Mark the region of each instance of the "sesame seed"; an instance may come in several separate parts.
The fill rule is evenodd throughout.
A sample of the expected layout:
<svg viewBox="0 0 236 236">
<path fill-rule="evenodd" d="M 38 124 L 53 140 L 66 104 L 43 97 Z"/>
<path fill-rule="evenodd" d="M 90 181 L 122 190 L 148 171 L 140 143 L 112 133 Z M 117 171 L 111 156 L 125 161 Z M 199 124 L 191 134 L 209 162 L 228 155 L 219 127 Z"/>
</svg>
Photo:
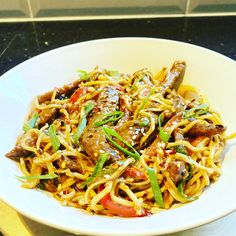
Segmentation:
<svg viewBox="0 0 236 236">
<path fill-rule="evenodd" d="M 62 168 L 64 169 L 66 166 L 66 162 L 64 160 L 61 165 Z"/>
<path fill-rule="evenodd" d="M 59 192 L 62 188 L 62 185 L 60 183 L 58 186 L 58 190 Z"/>
</svg>

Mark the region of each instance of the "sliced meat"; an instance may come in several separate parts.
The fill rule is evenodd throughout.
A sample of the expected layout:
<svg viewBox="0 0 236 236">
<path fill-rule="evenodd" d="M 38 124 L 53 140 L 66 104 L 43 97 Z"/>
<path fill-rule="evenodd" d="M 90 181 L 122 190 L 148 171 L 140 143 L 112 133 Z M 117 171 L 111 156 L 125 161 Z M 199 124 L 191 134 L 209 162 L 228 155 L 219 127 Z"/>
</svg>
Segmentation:
<svg viewBox="0 0 236 236">
<path fill-rule="evenodd" d="M 130 111 L 127 109 L 124 99 L 125 99 L 122 95 L 122 93 L 119 100 L 119 102 L 120 112 L 121 110 L 124 114 L 121 118 L 117 123 L 115 127 L 114 128 L 118 130 L 120 128 L 125 125 L 125 123 L 129 121 L 131 119 L 131 115 L 132 115 Z"/>
<path fill-rule="evenodd" d="M 140 140 L 143 136 L 144 130 L 145 128 L 140 126 L 139 124 L 134 124 L 130 123 L 132 124 L 123 124 L 125 125 L 116 130 L 119 135 L 125 140 L 133 146 L 139 145 Z M 122 143 L 119 144 L 122 145 Z"/>
<path fill-rule="evenodd" d="M 5 154 L 5 156 L 15 161 L 19 161 L 21 157 L 22 158 L 25 158 L 30 156 L 31 154 L 32 156 L 32 152 L 29 151 L 24 149 L 21 146 L 17 145 L 19 146 L 15 146 L 9 153 Z"/>
<path fill-rule="evenodd" d="M 160 86 L 161 86 L 161 92 L 164 96 L 165 95 L 168 89 L 173 89 L 177 90 L 182 82 L 184 76 L 186 65 L 187 64 L 183 61 L 175 61 L 173 65 L 166 77 Z"/>
<path fill-rule="evenodd" d="M 88 124 L 81 138 L 81 142 L 83 146 L 85 151 L 92 159 L 96 161 L 101 153 L 104 152 L 108 153 L 110 159 L 117 160 L 121 157 L 119 151 L 114 148 L 107 140 L 104 132 L 102 127 L 95 127 L 93 124 L 105 114 L 116 111 L 119 104 L 119 91 L 114 87 L 111 86 L 109 87 L 102 88 L 102 92 L 100 93 L 98 98 L 96 107 L 95 108 L 97 112 L 92 113 L 88 121 Z"/>
<path fill-rule="evenodd" d="M 176 141 L 180 140 L 184 140 L 183 130 L 179 129 L 181 128 L 176 128 L 173 133 L 174 137 L 174 138 Z"/>
<path fill-rule="evenodd" d="M 173 98 L 171 100 L 173 101 L 173 105 L 175 109 L 175 110 L 178 114 L 178 112 L 183 112 L 186 108 L 187 104 L 186 104 L 181 96 L 176 93 L 173 94 L 175 94 Z"/>
<path fill-rule="evenodd" d="M 110 86 L 108 87 L 102 88 L 102 90 L 98 98 L 97 103 L 97 108 L 100 110 L 98 115 L 95 114 L 94 117 L 99 115 L 99 116 L 104 114 L 116 111 L 118 106 L 119 106 L 119 94 L 120 92 L 114 86 Z"/>
<path fill-rule="evenodd" d="M 153 83 L 151 77 L 152 76 L 150 72 L 146 69 L 142 69 L 140 70 L 135 72 L 132 76 L 132 87 L 140 85 L 144 85 L 145 84 L 151 87 L 153 86 Z"/>
<path fill-rule="evenodd" d="M 45 180 L 47 181 L 42 181 L 45 191 L 46 190 L 50 192 L 57 192 L 58 180 Z"/>
<path fill-rule="evenodd" d="M 167 169 L 167 170 L 169 173 L 169 175 L 173 182 L 176 184 L 182 181 L 187 178 L 188 174 L 188 173 L 185 163 L 182 161 L 174 161 L 170 163 L 169 162 Z"/>
<path fill-rule="evenodd" d="M 143 172 L 137 168 L 133 166 L 134 167 L 129 167 L 125 170 L 124 174 L 125 176 L 133 178 L 135 180 L 146 180 L 147 178 L 147 176 L 143 173 L 145 172 Z"/>
<path fill-rule="evenodd" d="M 198 136 L 210 136 L 218 134 L 222 134 L 226 129 L 223 125 L 205 124 L 195 124 L 186 134 L 186 135 L 195 137 Z"/>
<path fill-rule="evenodd" d="M 5 154 L 5 156 L 13 160 L 18 161 L 21 159 L 19 158 L 26 158 L 32 155 L 33 153 L 33 152 L 23 149 L 19 143 L 19 141 L 16 145 L 9 153 Z M 37 139 L 38 136 L 35 134 L 31 134 L 33 135 L 29 136 L 26 142 L 26 144 L 32 147 L 36 145 Z"/>
<path fill-rule="evenodd" d="M 61 95 L 65 95 L 70 97 L 70 96 L 78 87 L 81 82 L 81 80 L 77 80 L 72 83 L 65 85 L 64 86 L 60 88 L 56 88 L 57 92 L 57 93 L 56 97 L 60 97 Z M 42 95 L 38 96 L 38 100 L 39 104 L 40 104 L 47 101 L 51 100 L 52 95 L 54 91 L 50 91 Z"/>
<path fill-rule="evenodd" d="M 141 126 L 139 121 L 132 121 L 132 116 L 131 112 L 127 109 L 125 104 L 126 103 L 122 102 L 122 97 L 121 99 L 120 106 L 120 110 L 124 112 L 124 116 L 119 120 L 117 124 L 114 128 L 118 134 L 133 146 L 137 146 L 135 147 L 138 151 L 141 147 L 139 146 L 141 138 L 143 137 L 145 133 L 149 128 L 148 126 L 142 127 L 144 126 Z M 150 143 L 150 140 L 153 140 L 152 133 L 149 137 L 148 143 Z M 155 113 L 154 115 L 153 113 L 152 115 L 156 117 Z M 122 143 L 119 144 L 122 145 Z"/>
<path fill-rule="evenodd" d="M 82 171 L 81 166 L 74 160 L 68 157 L 64 156 L 64 160 L 66 164 L 66 168 L 68 168 L 73 171 L 80 172 Z"/>
<path fill-rule="evenodd" d="M 183 113 L 181 112 L 179 113 L 178 113 L 169 120 L 163 127 L 163 131 L 171 135 L 174 130 L 175 124 L 181 121 Z M 156 155 L 157 151 L 158 147 L 159 149 L 159 144 L 162 143 L 160 136 L 161 135 L 157 135 L 156 139 L 153 142 L 145 151 L 145 154 L 151 156 Z"/>
<path fill-rule="evenodd" d="M 52 123 L 52 122 L 56 117 L 58 113 L 59 113 L 57 108 L 45 108 L 47 109 L 43 109 L 40 113 L 40 118 L 38 124 L 40 126 L 42 126 L 47 123 L 49 124 Z"/>
<path fill-rule="evenodd" d="M 143 135 L 142 129 L 145 130 L 136 122 L 132 122 L 132 115 L 130 111 L 125 107 L 125 103 L 124 103 L 121 98 L 120 106 L 121 110 L 122 111 L 124 112 L 124 116 L 119 120 L 117 124 L 114 128 L 119 135 L 133 146 L 137 145 L 142 137 Z M 119 144 L 122 145 L 122 143 Z"/>
</svg>

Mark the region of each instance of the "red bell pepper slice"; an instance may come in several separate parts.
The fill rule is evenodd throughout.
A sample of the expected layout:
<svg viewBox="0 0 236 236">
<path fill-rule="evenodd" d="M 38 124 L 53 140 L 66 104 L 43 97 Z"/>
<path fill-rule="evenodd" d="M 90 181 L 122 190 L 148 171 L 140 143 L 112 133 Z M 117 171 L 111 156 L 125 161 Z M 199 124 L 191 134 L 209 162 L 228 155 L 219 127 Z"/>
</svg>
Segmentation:
<svg viewBox="0 0 236 236">
<path fill-rule="evenodd" d="M 70 100 L 73 104 L 74 103 L 82 96 L 86 94 L 87 90 L 87 88 L 85 87 L 83 88 L 79 88 L 71 95 Z"/>
<path fill-rule="evenodd" d="M 146 180 L 147 178 L 147 177 L 143 172 L 139 170 L 135 167 L 130 167 L 126 169 L 124 173 L 124 175 L 135 179 L 138 180 Z"/>
<path fill-rule="evenodd" d="M 118 203 L 112 201 L 110 194 L 106 194 L 100 201 L 101 203 L 111 214 L 120 216 L 125 217 L 139 217 L 150 216 L 151 214 L 148 210 L 144 209 L 142 211 L 141 215 L 138 215 L 133 207 L 125 206 L 122 205 Z M 98 190 L 99 192 L 103 190 L 104 188 L 104 186 L 100 186 Z"/>
</svg>

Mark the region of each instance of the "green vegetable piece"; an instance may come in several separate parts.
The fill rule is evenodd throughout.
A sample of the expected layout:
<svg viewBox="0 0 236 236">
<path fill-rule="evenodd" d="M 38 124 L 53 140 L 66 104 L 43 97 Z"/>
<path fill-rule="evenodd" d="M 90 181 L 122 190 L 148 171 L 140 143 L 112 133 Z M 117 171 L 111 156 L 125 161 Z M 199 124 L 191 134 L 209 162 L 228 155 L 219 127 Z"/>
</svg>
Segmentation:
<svg viewBox="0 0 236 236">
<path fill-rule="evenodd" d="M 36 112 L 35 112 L 30 120 L 23 125 L 23 130 L 24 132 L 28 132 L 30 129 L 34 128 L 39 117 L 39 114 Z"/>
<path fill-rule="evenodd" d="M 105 70 L 106 73 L 110 76 L 116 79 L 120 78 L 120 76 L 121 76 L 119 71 L 113 70 Z"/>
<path fill-rule="evenodd" d="M 143 79 L 145 75 L 141 76 L 139 78 L 135 79 L 134 83 L 132 84 L 131 89 L 132 91 L 136 86 L 137 88 L 137 84 Z"/>
<path fill-rule="evenodd" d="M 107 153 L 102 153 L 99 158 L 97 162 L 93 172 L 91 176 L 83 183 L 82 183 L 81 187 L 83 188 L 89 183 L 97 176 L 100 174 L 103 168 L 104 164 L 107 160 L 108 158 Z"/>
<path fill-rule="evenodd" d="M 124 113 L 120 111 L 116 111 L 114 112 L 108 113 L 104 115 L 104 118 L 100 121 L 95 122 L 95 124 L 94 124 L 96 127 L 101 126 L 108 123 L 118 121 L 124 114 Z"/>
<path fill-rule="evenodd" d="M 77 128 L 75 134 L 74 132 L 73 138 L 72 136 L 74 142 L 77 143 L 78 143 L 78 141 L 83 132 L 86 127 L 87 123 L 87 119 L 86 117 L 89 113 L 89 112 L 93 110 L 94 106 L 94 104 L 92 103 L 90 103 L 86 105 L 84 109 L 84 114 L 80 121 L 80 122 Z"/>
<path fill-rule="evenodd" d="M 150 180 L 150 182 L 152 189 L 155 201 L 161 208 L 164 208 L 164 202 L 163 197 L 161 192 L 160 187 L 157 180 L 156 176 L 155 171 L 153 168 L 148 167 L 147 170 L 148 175 Z"/>
<path fill-rule="evenodd" d="M 147 96 L 143 101 L 140 107 L 139 111 L 142 110 L 150 99 L 151 96 L 155 93 L 155 89 L 153 87 Z"/>
<path fill-rule="evenodd" d="M 48 134 L 50 138 L 51 143 L 54 151 L 56 152 L 59 148 L 60 146 L 60 142 L 56 134 L 56 127 L 52 124 L 51 124 L 48 130 Z"/>
<path fill-rule="evenodd" d="M 58 177 L 58 175 L 54 173 L 50 173 L 50 174 L 41 175 L 29 176 L 16 176 L 16 178 L 22 181 L 23 180 L 27 180 L 42 179 L 53 179 Z"/>
<path fill-rule="evenodd" d="M 181 197 L 182 198 L 186 201 L 193 201 L 197 199 L 199 197 L 189 197 L 184 193 L 183 186 L 185 181 L 184 181 L 180 182 L 180 183 L 177 188 L 178 192 Z"/>
<path fill-rule="evenodd" d="M 162 113 L 161 116 L 160 114 L 158 118 L 159 128 L 159 135 L 162 141 L 162 142 L 167 143 L 170 137 L 170 134 L 166 132 L 162 129 L 161 124 L 162 124 L 164 120 L 164 116 Z"/>
<path fill-rule="evenodd" d="M 165 143 L 167 143 L 170 137 L 170 135 L 161 128 L 159 128 L 159 133 L 161 140 Z"/>
<path fill-rule="evenodd" d="M 88 115 L 90 111 L 92 111 L 94 107 L 94 104 L 91 102 L 89 103 L 85 106 L 85 114 L 83 115 Z"/>
<path fill-rule="evenodd" d="M 184 184 L 189 180 L 192 178 L 192 174 L 193 170 L 191 164 L 189 168 L 189 173 L 188 177 L 184 180 L 180 182 L 177 188 L 179 194 L 184 201 L 192 201 L 197 199 L 199 197 L 190 197 L 186 196 L 186 194 L 184 192 Z"/>
<path fill-rule="evenodd" d="M 188 177 L 184 180 L 185 182 L 191 179 L 192 177 L 193 169 L 191 165 L 189 167 L 189 173 Z"/>
<path fill-rule="evenodd" d="M 85 129 L 87 124 L 87 120 L 86 117 L 82 117 L 81 121 L 80 122 L 74 135 L 73 136 L 73 140 L 76 144 L 77 143 L 84 130 Z"/>
<path fill-rule="evenodd" d="M 79 77 L 80 75 L 80 80 L 87 80 L 89 77 L 89 75 L 86 71 L 82 70 L 77 70 Z"/>
<path fill-rule="evenodd" d="M 194 107 L 191 109 L 184 112 L 183 116 L 185 119 L 190 118 L 194 118 L 207 113 L 209 110 L 209 105 L 207 104 L 201 104 L 201 105 Z"/>
<path fill-rule="evenodd" d="M 140 123 L 140 126 L 144 127 L 148 125 L 150 122 L 147 118 L 146 119 L 142 119 Z"/>
<path fill-rule="evenodd" d="M 43 183 L 41 181 L 36 187 L 42 190 L 45 190 L 45 187 Z"/>
<path fill-rule="evenodd" d="M 164 119 L 164 115 L 165 114 L 161 113 L 158 118 L 159 127 L 161 127 L 163 123 Z"/>
<path fill-rule="evenodd" d="M 140 157 L 140 154 L 136 151 L 134 147 L 126 141 L 117 133 L 114 130 L 107 127 L 104 127 L 103 129 L 105 133 L 107 139 L 118 149 L 127 155 L 132 157 L 136 159 L 137 161 Z M 112 139 L 112 136 L 116 138 L 122 142 L 128 147 L 134 151 L 132 152 L 124 148 L 117 143 Z"/>
<path fill-rule="evenodd" d="M 174 146 L 175 151 L 182 154 L 186 155 L 190 155 L 189 154 L 187 150 L 184 145 L 176 145 L 178 146 Z"/>
</svg>

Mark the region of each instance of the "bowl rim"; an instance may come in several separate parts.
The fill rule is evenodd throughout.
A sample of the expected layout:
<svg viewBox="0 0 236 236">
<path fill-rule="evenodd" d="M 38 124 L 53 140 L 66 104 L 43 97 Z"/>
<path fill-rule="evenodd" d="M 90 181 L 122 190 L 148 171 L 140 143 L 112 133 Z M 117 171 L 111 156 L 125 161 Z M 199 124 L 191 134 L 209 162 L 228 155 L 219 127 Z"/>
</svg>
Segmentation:
<svg viewBox="0 0 236 236">
<path fill-rule="evenodd" d="M 44 57 L 62 52 L 68 48 L 76 47 L 81 45 L 85 46 L 90 44 L 99 43 L 104 43 L 112 41 L 153 41 L 166 42 L 196 48 L 216 55 L 226 60 L 230 63 L 233 63 L 236 67 L 236 62 L 232 59 L 210 49 L 204 48 L 204 47 L 180 41 L 161 38 L 141 37 L 116 37 L 114 38 L 105 38 L 85 41 L 83 42 L 79 42 L 63 46 L 44 52 L 25 61 L 17 65 L 8 71 L 1 75 L 1 80 L 6 79 L 9 74 L 16 71 L 21 69 L 23 67 Z M 93 235 L 120 235 L 121 232 L 110 232 L 102 230 L 98 231 L 93 229 L 81 230 L 75 227 L 73 228 L 69 228 L 65 226 L 54 223 L 49 222 L 45 220 L 40 217 L 38 217 L 31 213 L 31 211 L 22 209 L 17 203 L 9 201 L 9 200 L 1 196 L 1 191 L 0 194 L 0 199 L 7 204 L 12 207 L 18 212 L 27 217 L 35 221 L 51 227 L 73 233 L 79 233 Z M 219 214 L 218 214 L 213 217 L 206 219 L 204 217 L 193 223 L 178 228 L 178 229 L 167 230 L 158 231 L 158 234 L 172 233 L 196 227 L 201 225 L 206 224 L 222 217 L 236 210 L 236 209 L 233 205 L 231 209 L 226 209 Z M 145 229 L 145 232 L 136 233 L 138 232 L 132 233 L 124 233 L 127 235 L 150 235 L 157 234 L 157 230 Z M 1 87 L 1 81 L 0 84 Z"/>
</svg>

